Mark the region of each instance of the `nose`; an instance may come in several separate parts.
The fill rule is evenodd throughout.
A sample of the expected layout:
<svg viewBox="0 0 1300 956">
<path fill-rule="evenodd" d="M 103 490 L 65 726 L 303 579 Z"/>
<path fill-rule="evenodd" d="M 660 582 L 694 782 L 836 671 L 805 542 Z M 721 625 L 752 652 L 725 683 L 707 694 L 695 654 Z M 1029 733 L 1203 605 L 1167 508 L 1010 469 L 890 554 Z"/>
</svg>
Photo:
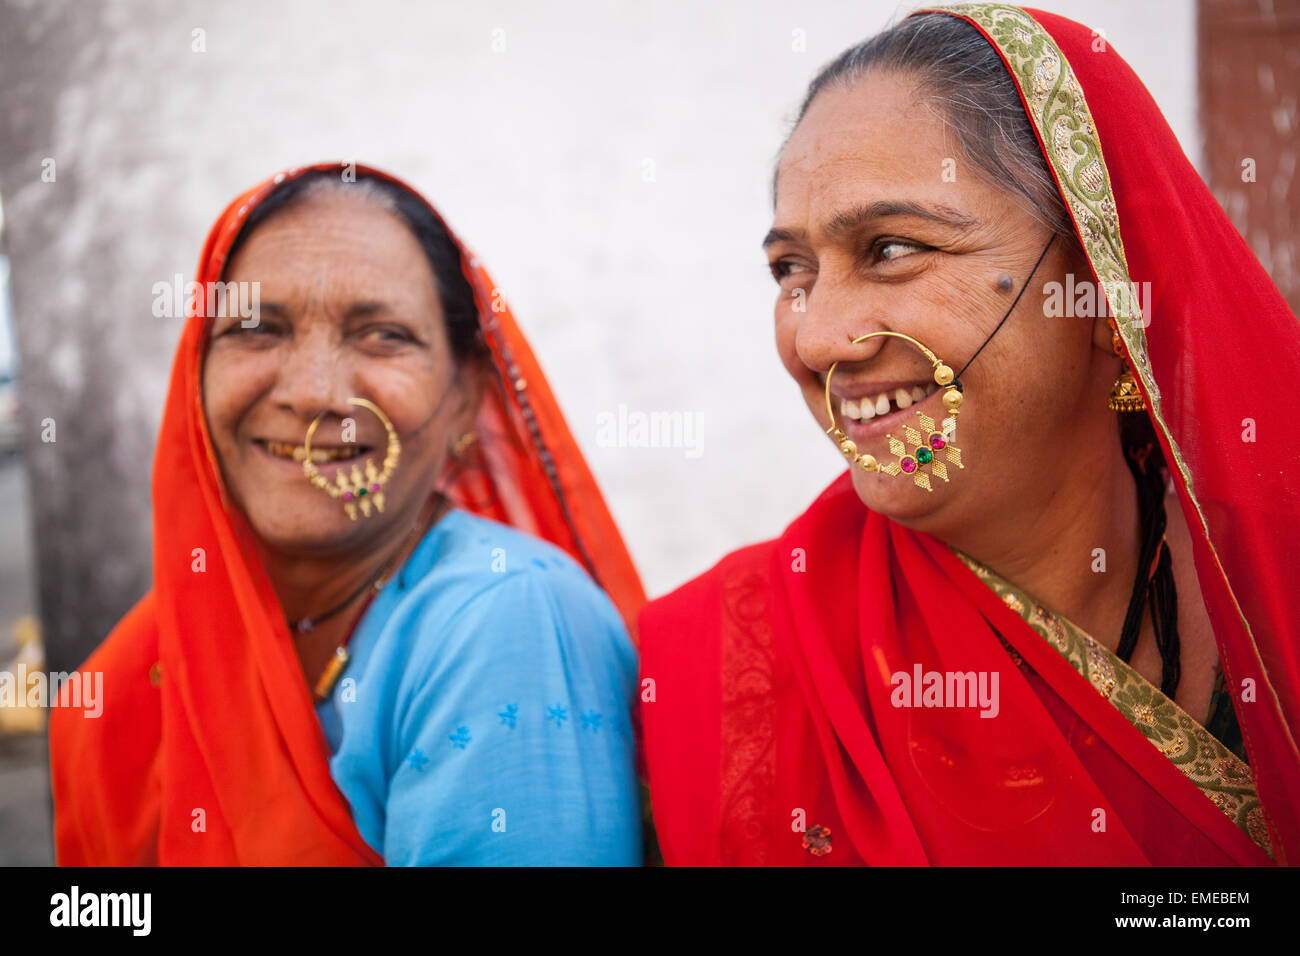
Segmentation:
<svg viewBox="0 0 1300 956">
<path fill-rule="evenodd" d="M 278 372 L 272 399 L 277 406 L 287 409 L 302 422 L 309 423 L 323 413 L 333 413 L 341 418 L 350 416 L 352 409 L 346 402 L 354 393 L 350 388 L 351 375 L 341 349 L 324 328 L 295 336 L 286 351 Z"/>
<path fill-rule="evenodd" d="M 799 358 L 808 368 L 823 376 L 835 362 L 861 362 L 872 358 L 887 340 L 882 337 L 853 346 L 852 340 L 864 334 L 886 329 L 881 311 L 873 306 L 870 292 L 846 282 L 825 281 L 821 276 L 806 301 L 806 311 L 800 319 L 795 340 L 795 351 Z"/>
</svg>

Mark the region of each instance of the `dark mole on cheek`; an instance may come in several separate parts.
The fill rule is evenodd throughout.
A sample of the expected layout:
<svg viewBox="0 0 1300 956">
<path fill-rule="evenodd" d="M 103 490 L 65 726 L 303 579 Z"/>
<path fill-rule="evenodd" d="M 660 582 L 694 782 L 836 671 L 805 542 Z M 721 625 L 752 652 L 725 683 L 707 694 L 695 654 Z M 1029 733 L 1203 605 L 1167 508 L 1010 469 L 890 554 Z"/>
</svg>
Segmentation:
<svg viewBox="0 0 1300 956">
<path fill-rule="evenodd" d="M 1010 275 L 1004 274 L 997 279 L 997 287 L 1000 291 L 1007 292 L 1011 291 L 1013 287 L 1013 281 Z"/>
</svg>

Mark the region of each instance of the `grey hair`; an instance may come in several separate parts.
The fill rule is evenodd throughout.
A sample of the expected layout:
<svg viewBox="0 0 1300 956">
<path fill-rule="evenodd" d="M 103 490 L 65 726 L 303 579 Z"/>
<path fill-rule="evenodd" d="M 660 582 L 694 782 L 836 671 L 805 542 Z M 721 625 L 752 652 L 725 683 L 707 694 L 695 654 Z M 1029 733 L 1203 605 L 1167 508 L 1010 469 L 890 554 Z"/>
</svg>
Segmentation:
<svg viewBox="0 0 1300 956">
<path fill-rule="evenodd" d="M 995 48 L 967 21 L 940 12 L 915 15 L 850 48 L 822 69 L 809 86 L 795 123 L 796 128 L 820 92 L 833 86 L 847 87 L 871 70 L 890 71 L 915 76 L 925 97 L 937 105 L 948 125 L 955 130 L 964 153 L 982 179 L 1021 198 L 1034 217 L 1057 234 L 1073 236 L 1072 225 L 1011 76 Z"/>
</svg>

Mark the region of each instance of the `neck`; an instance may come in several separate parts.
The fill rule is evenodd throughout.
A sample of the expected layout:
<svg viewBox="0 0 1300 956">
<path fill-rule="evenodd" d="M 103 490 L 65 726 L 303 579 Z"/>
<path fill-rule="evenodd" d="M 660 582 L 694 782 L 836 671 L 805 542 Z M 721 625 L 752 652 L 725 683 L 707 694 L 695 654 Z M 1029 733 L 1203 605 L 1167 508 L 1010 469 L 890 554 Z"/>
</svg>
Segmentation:
<svg viewBox="0 0 1300 956">
<path fill-rule="evenodd" d="M 419 530 L 431 524 L 440 508 L 439 498 L 417 504 L 392 522 L 391 531 L 380 539 L 375 546 L 338 554 L 318 555 L 285 552 L 258 546 L 259 553 L 287 618 L 296 621 L 306 618 L 314 619 L 333 611 L 347 600 L 349 605 L 330 617 L 346 617 L 348 608 L 359 604 L 370 591 L 367 585 L 392 574 L 418 545 L 420 538 Z"/>
<path fill-rule="evenodd" d="M 1135 483 L 1113 429 L 1100 436 L 1107 443 L 1084 446 L 1113 448 L 1099 464 L 1084 468 L 1067 468 L 1042 496 L 1009 504 L 1000 520 L 970 523 L 971 533 L 944 536 L 949 543 L 989 567 L 1054 612 L 1059 613 L 1112 650 L 1117 645 L 1136 574 L 1139 546 L 1139 518 Z"/>
</svg>

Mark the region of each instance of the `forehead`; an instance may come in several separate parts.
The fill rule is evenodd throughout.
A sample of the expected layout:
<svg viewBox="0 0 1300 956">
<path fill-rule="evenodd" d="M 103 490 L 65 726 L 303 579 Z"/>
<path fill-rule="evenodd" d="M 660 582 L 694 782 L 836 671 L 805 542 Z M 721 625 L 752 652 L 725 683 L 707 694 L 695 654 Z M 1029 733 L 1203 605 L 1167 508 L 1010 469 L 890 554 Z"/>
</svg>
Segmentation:
<svg viewBox="0 0 1300 956">
<path fill-rule="evenodd" d="M 229 263 L 227 278 L 236 273 L 255 272 L 264 276 L 327 275 L 332 278 L 375 279 L 381 282 L 401 279 L 401 286 L 434 283 L 425 252 L 410 229 L 397 215 L 371 197 L 327 192 L 308 195 L 273 213 L 254 229 Z"/>
<path fill-rule="evenodd" d="M 872 71 L 849 84 L 835 84 L 818 94 L 783 149 L 778 167 L 776 198 L 776 223 L 803 226 L 806 221 L 851 204 L 883 199 L 945 201 L 956 197 L 963 177 L 958 167 L 955 183 L 943 174 L 958 160 L 959 140 L 945 122 L 939 105 L 923 96 L 917 81 L 912 76 Z"/>
</svg>

